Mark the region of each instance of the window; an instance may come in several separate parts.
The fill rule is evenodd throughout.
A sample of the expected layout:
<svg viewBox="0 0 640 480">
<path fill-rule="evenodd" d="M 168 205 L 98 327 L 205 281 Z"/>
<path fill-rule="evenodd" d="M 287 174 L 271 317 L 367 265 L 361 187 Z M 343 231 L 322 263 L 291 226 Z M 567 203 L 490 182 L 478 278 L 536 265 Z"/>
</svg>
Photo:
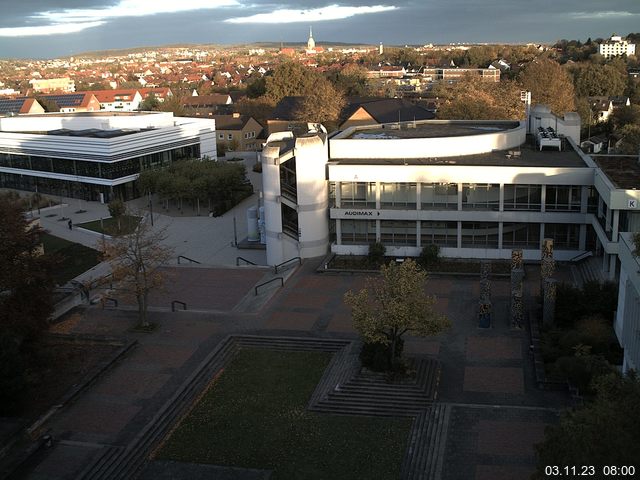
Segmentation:
<svg viewBox="0 0 640 480">
<path fill-rule="evenodd" d="M 421 201 L 422 209 L 428 210 L 437 209 L 442 209 L 457 210 L 458 206 L 458 185 L 454 183 L 423 183 L 421 186 Z"/>
<path fill-rule="evenodd" d="M 504 248 L 539 249 L 540 247 L 540 224 L 532 223 L 504 223 L 502 239 Z"/>
<path fill-rule="evenodd" d="M 498 249 L 498 223 L 488 222 L 462 222 L 462 248 L 489 248 Z"/>
<path fill-rule="evenodd" d="M 228 140 L 233 140 L 233 134 L 228 134 L 227 137 Z"/>
<path fill-rule="evenodd" d="M 580 211 L 581 199 L 581 186 L 565 186 L 547 185 L 546 190 L 546 196 L 545 207 L 547 211 Z"/>
<path fill-rule="evenodd" d="M 296 165 L 296 158 L 294 157 L 281 164 L 280 171 L 280 175 L 281 195 L 297 203 L 297 188 Z"/>
<path fill-rule="evenodd" d="M 376 242 L 376 222 L 369 220 L 341 220 L 341 236 L 342 244 L 348 245 L 351 244 L 362 244 L 366 245 Z"/>
<path fill-rule="evenodd" d="M 379 223 L 381 223 L 381 242 L 386 245 L 400 246 L 405 245 L 412 246 L 416 246 L 416 221 L 384 220 Z"/>
<path fill-rule="evenodd" d="M 499 184 L 463 184 L 462 201 L 462 206 L 463 210 L 467 209 L 472 210 L 499 210 L 499 205 L 500 189 Z"/>
<path fill-rule="evenodd" d="M 376 208 L 376 184 L 372 182 L 340 182 L 341 208 Z"/>
<path fill-rule="evenodd" d="M 434 244 L 443 247 L 457 247 L 457 222 L 443 222 L 421 221 L 421 245 L 425 246 L 430 244 Z"/>
<path fill-rule="evenodd" d="M 520 210 L 541 211 L 541 185 L 528 185 L 504 184 L 504 210 Z"/>
<path fill-rule="evenodd" d="M 381 208 L 400 209 L 416 209 L 417 187 L 417 183 L 380 183 L 380 194 Z"/>
<path fill-rule="evenodd" d="M 554 241 L 554 249 L 563 250 L 578 250 L 579 246 L 579 234 L 580 226 L 575 224 L 552 224 L 546 223 L 544 233 L 545 238 L 552 238 Z"/>
<path fill-rule="evenodd" d="M 298 215 L 296 210 L 283 203 L 282 202 L 281 207 L 282 223 L 283 233 L 297 240 L 299 239 L 298 220 Z"/>
<path fill-rule="evenodd" d="M 223 133 L 219 133 L 218 138 L 222 140 L 224 139 L 224 135 Z"/>
</svg>

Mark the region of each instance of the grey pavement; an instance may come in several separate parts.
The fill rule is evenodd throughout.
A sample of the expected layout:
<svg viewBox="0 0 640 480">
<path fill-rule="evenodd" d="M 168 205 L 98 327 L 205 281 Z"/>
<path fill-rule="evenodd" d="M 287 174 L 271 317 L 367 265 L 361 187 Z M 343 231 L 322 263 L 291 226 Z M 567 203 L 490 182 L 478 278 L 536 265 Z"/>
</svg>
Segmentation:
<svg viewBox="0 0 640 480">
<path fill-rule="evenodd" d="M 164 229 L 166 237 L 165 244 L 174 248 L 176 261 L 179 255 L 185 256 L 205 265 L 222 266 L 235 266 L 237 256 L 242 257 L 258 265 L 266 265 L 266 251 L 259 249 L 240 249 L 233 245 L 246 239 L 248 229 L 246 212 L 249 207 L 258 205 L 261 182 L 261 175 L 252 171 L 251 167 L 255 161 L 255 153 L 245 154 L 248 176 L 254 187 L 254 194 L 220 217 L 209 217 L 205 208 L 201 210 L 202 215 L 198 217 L 191 207 L 185 207 L 184 214 L 172 209 L 164 212 L 161 201 L 152 197 L 154 230 Z M 107 205 L 95 202 L 59 197 L 51 197 L 62 203 L 55 206 L 42 209 L 31 213 L 40 217 L 42 227 L 55 236 L 93 248 L 97 248 L 103 235 L 77 226 L 83 223 L 109 217 Z M 141 198 L 127 203 L 130 211 L 147 217 L 149 222 L 148 198 Z M 86 280 L 108 273 L 109 269 L 103 266 L 77 280 Z M 74 229 L 69 230 L 67 222 L 61 218 L 71 218 Z M 237 232 L 234 236 L 234 218 Z"/>
</svg>

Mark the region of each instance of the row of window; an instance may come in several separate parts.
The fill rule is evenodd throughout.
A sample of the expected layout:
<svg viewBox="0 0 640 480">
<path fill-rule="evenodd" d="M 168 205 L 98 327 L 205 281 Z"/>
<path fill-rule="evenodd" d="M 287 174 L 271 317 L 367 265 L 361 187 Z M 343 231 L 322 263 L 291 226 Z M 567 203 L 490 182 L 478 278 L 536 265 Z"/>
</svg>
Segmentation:
<svg viewBox="0 0 640 480">
<path fill-rule="evenodd" d="M 252 132 L 248 132 L 244 133 L 244 139 L 256 138 L 256 132 L 254 131 L 250 131 Z M 220 140 L 224 140 L 225 136 L 225 134 L 223 133 L 219 133 L 218 135 L 218 139 Z M 227 140 L 233 140 L 233 134 L 227 134 Z"/>
<path fill-rule="evenodd" d="M 384 245 L 403 246 L 417 246 L 417 237 L 419 233 L 421 245 L 434 244 L 443 247 L 458 247 L 458 222 L 453 221 L 444 222 L 422 221 L 418 230 L 416 221 L 380 220 L 380 240 Z M 495 222 L 460 222 L 461 248 L 486 248 L 495 249 L 499 248 L 499 224 Z M 503 222 L 502 227 L 502 248 L 540 249 L 541 231 L 541 223 L 511 223 Z M 340 244 L 365 245 L 377 241 L 376 220 L 340 220 L 341 233 Z M 554 247 L 560 249 L 577 250 L 579 246 L 579 237 L 580 225 L 572 224 L 544 224 L 544 237 L 554 239 Z"/>
<path fill-rule="evenodd" d="M 342 208 L 376 208 L 376 197 L 378 189 L 376 182 L 331 182 L 330 187 L 331 206 Z M 458 183 L 421 183 L 420 188 L 420 203 L 422 209 L 458 210 Z M 500 207 L 500 184 L 462 184 L 461 199 L 462 209 L 493 210 L 498 211 Z M 418 200 L 417 183 L 390 183 L 380 182 L 379 186 L 380 208 L 387 209 L 416 209 Z M 504 184 L 504 210 L 540 211 L 542 207 L 542 185 Z M 547 211 L 581 211 L 582 186 L 547 185 L 544 204 Z M 595 210 L 597 203 L 594 188 L 589 190 L 588 207 L 590 211 Z"/>
<path fill-rule="evenodd" d="M 87 177 L 110 179 L 117 179 L 138 173 L 145 169 L 168 165 L 174 161 L 189 158 L 200 158 L 200 145 L 193 145 L 171 150 L 114 162 L 106 163 L 35 156 L 0 153 L 0 167 L 4 167 Z"/>
</svg>

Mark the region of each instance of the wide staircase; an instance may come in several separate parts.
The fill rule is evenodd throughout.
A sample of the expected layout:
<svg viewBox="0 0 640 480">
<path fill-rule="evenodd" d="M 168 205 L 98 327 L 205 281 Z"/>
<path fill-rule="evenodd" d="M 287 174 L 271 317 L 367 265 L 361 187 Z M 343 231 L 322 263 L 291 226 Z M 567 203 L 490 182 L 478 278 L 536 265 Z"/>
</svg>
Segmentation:
<svg viewBox="0 0 640 480">
<path fill-rule="evenodd" d="M 571 272 L 576 286 L 581 287 L 587 282 L 592 281 L 603 282 L 608 279 L 606 275 L 602 270 L 602 257 L 589 257 L 570 265 Z"/>
</svg>

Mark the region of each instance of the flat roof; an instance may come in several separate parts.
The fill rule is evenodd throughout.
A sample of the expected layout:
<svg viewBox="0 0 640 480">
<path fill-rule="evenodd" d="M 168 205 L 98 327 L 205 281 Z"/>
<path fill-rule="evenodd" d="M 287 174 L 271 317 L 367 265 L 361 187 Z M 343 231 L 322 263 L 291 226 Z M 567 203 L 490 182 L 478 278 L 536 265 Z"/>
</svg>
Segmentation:
<svg viewBox="0 0 640 480">
<path fill-rule="evenodd" d="M 609 178 L 616 188 L 630 190 L 640 188 L 640 169 L 639 158 L 636 156 L 601 155 L 590 155 L 604 173 Z"/>
<path fill-rule="evenodd" d="M 344 159 L 336 158 L 330 158 L 332 163 L 348 165 L 446 165 L 479 166 L 524 167 L 544 167 L 587 168 L 588 166 L 576 151 L 568 145 L 564 151 L 546 148 L 541 151 L 529 144 L 523 144 L 519 148 L 472 155 L 435 158 L 426 157 L 401 159 L 397 158 L 387 159 L 353 158 Z"/>
<path fill-rule="evenodd" d="M 56 112 L 20 115 L 21 118 L 48 117 L 63 117 L 67 118 L 74 117 L 110 117 L 119 116 L 124 117 L 131 116 L 154 115 L 160 114 L 165 112 L 147 111 L 95 111 L 91 112 Z"/>
<path fill-rule="evenodd" d="M 439 121 L 423 120 L 418 122 L 402 122 L 399 129 L 397 124 L 390 124 L 361 127 L 357 127 L 348 135 L 342 136 L 338 134 L 336 139 L 373 139 L 377 140 L 384 139 L 429 138 L 449 137 L 479 135 L 517 129 L 521 124 L 516 121 L 453 121 Z"/>
</svg>

